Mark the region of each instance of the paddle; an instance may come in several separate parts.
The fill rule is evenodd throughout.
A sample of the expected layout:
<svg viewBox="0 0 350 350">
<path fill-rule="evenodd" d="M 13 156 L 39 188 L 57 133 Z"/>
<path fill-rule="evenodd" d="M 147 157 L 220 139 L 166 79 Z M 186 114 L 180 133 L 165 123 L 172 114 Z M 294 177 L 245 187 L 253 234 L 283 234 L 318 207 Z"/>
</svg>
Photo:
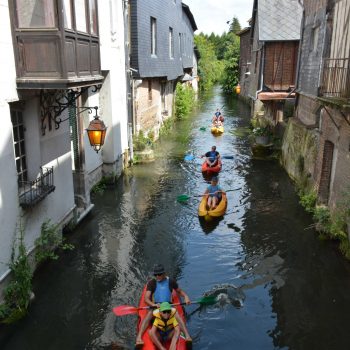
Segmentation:
<svg viewBox="0 0 350 350">
<path fill-rule="evenodd" d="M 184 160 L 186 161 L 190 161 L 196 158 L 201 158 L 203 157 L 192 155 L 193 154 L 188 154 L 184 156 Z M 232 159 L 235 157 L 232 155 L 221 155 L 221 158 L 224 159 Z"/>
<path fill-rule="evenodd" d="M 190 198 L 197 197 L 203 197 L 204 194 L 196 195 L 189 196 L 185 194 L 184 194 L 177 196 L 177 201 L 179 202 L 183 202 L 189 200 Z M 223 192 L 230 192 L 235 191 L 240 189 L 242 188 L 237 188 L 235 189 L 231 189 Z M 213 193 L 207 193 L 209 194 L 205 194 L 208 195 L 215 194 Z M 222 191 L 217 191 L 220 192 Z"/>
<path fill-rule="evenodd" d="M 154 308 L 149 306 L 141 307 L 136 307 L 128 305 L 122 305 L 114 308 L 113 309 L 113 313 L 117 316 L 121 316 L 134 314 L 138 313 L 139 310 L 148 309 L 152 309 Z M 216 303 L 217 301 L 216 297 L 214 296 L 207 296 L 190 303 L 193 304 L 208 305 L 212 305 Z M 180 303 L 172 304 L 172 306 L 184 305 L 188 305 L 184 302 Z"/>
</svg>

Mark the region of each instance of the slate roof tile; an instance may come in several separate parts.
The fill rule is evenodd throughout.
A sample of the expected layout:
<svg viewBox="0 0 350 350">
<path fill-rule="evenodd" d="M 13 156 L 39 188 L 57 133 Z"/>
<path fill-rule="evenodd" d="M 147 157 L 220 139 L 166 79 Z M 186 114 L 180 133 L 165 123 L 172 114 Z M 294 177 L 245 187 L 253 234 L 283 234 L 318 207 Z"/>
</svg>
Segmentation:
<svg viewBox="0 0 350 350">
<path fill-rule="evenodd" d="M 283 41 L 300 40 L 300 31 L 302 15 L 302 9 L 297 0 L 258 0 L 258 11 L 259 33 L 259 41 Z"/>
</svg>

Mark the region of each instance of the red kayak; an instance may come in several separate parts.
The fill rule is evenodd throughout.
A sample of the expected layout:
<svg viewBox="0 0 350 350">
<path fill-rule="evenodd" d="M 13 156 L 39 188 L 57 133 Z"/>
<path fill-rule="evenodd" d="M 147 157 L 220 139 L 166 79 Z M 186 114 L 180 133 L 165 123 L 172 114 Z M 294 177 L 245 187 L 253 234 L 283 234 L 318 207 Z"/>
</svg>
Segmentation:
<svg viewBox="0 0 350 350">
<path fill-rule="evenodd" d="M 151 323 L 144 333 L 142 337 L 144 344 L 142 348 L 144 350 L 156 350 L 155 346 L 151 340 L 148 332 L 151 328 L 152 324 Z M 143 320 L 146 316 L 149 310 L 150 309 L 142 309 L 138 311 L 139 320 L 138 318 L 137 332 Z M 179 350 L 186 350 L 186 342 L 184 336 L 181 335 L 178 341 L 176 349 Z M 143 307 L 148 306 L 144 300 L 144 296 L 146 291 L 147 284 L 143 290 L 139 304 L 139 307 Z M 185 316 L 183 307 L 180 304 L 176 306 L 177 312 L 184 321 L 185 323 Z M 174 290 L 172 296 L 172 303 L 176 304 L 181 302 L 180 298 Z M 170 341 L 166 343 L 166 348 L 169 349 L 170 345 Z"/>
<path fill-rule="evenodd" d="M 217 165 L 213 167 L 209 167 L 209 166 L 206 161 L 202 164 L 202 172 L 207 174 L 208 175 L 218 173 L 221 171 L 222 165 L 221 161 L 219 161 Z"/>
</svg>

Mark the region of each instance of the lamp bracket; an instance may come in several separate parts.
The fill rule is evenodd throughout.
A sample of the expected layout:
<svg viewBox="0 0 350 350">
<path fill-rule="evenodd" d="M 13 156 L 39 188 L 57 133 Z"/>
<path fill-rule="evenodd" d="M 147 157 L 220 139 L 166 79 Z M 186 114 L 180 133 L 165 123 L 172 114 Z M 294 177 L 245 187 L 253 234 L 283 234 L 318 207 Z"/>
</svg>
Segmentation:
<svg viewBox="0 0 350 350">
<path fill-rule="evenodd" d="M 55 129 L 59 129 L 61 123 L 69 119 L 70 118 L 61 119 L 60 117 L 63 112 L 70 107 L 72 107 L 80 110 L 77 115 L 85 111 L 89 111 L 90 114 L 94 108 L 97 117 L 97 107 L 76 107 L 76 100 L 86 91 L 90 88 L 90 86 L 82 87 L 78 90 L 71 89 L 65 90 L 42 90 L 40 93 L 41 124 L 42 135 L 44 135 L 48 124 L 49 131 L 51 131 L 53 127 L 52 122 L 53 120 L 55 127 Z M 101 85 L 93 85 L 91 92 L 94 93 L 101 88 Z"/>
</svg>

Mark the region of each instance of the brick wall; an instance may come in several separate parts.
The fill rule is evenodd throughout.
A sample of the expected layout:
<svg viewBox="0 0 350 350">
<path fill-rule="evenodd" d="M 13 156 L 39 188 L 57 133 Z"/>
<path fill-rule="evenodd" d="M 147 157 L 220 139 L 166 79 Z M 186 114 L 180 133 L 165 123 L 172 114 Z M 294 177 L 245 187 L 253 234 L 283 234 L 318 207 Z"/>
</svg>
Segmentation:
<svg viewBox="0 0 350 350">
<path fill-rule="evenodd" d="M 332 165 L 331 174 L 329 201 L 330 207 L 334 209 L 337 202 L 341 201 L 344 190 L 349 189 L 350 183 L 350 127 L 347 123 L 342 115 L 337 110 L 326 107 L 329 113 L 329 115 L 325 110 L 321 110 L 319 150 L 315 168 L 316 176 L 316 181 L 320 192 L 322 192 L 324 184 L 322 182 L 322 169 L 326 169 L 326 167 Z M 328 141 L 334 144 L 334 150 L 332 160 L 327 159 L 327 164 L 323 164 L 323 157 L 325 150 L 325 144 Z M 350 113 L 346 116 L 350 122 Z"/>
<path fill-rule="evenodd" d="M 159 131 L 164 121 L 165 120 L 172 116 L 174 91 L 174 81 L 161 82 L 159 79 L 144 79 L 141 84 L 137 87 L 137 91 L 135 100 L 136 118 L 136 128 L 137 132 L 141 130 L 146 134 L 153 131 L 156 138 L 159 136 Z M 163 110 L 161 99 L 161 83 L 165 83 L 165 110 Z M 149 86 L 151 87 L 151 93 L 149 93 Z M 167 110 L 167 114 L 161 113 Z M 151 85 L 148 85 L 150 81 Z"/>
</svg>

